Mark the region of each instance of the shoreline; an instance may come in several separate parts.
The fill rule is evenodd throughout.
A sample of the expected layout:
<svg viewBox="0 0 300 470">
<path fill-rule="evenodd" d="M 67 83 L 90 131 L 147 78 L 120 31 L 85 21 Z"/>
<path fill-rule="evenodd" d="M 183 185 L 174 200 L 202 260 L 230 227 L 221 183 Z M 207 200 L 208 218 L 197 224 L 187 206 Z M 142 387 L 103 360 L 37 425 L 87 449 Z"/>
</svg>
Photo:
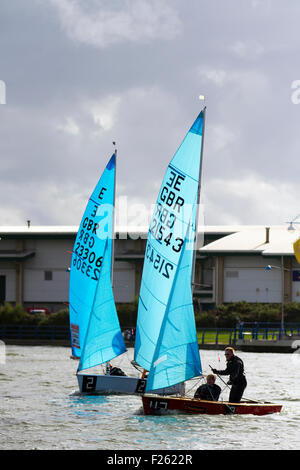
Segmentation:
<svg viewBox="0 0 300 470">
<path fill-rule="evenodd" d="M 250 352 L 288 353 L 295 353 L 296 349 L 291 348 L 291 341 L 282 341 L 282 343 L 269 341 L 270 344 L 266 344 L 267 342 L 260 340 L 255 341 L 244 341 L 239 344 L 232 345 L 236 351 Z M 67 347 L 71 348 L 69 339 L 55 339 L 51 340 L 47 339 L 11 339 L 0 340 L 6 345 L 9 346 L 13 345 L 18 346 L 40 346 Z M 226 343 L 208 343 L 199 345 L 199 350 L 222 350 L 229 345 Z M 134 343 L 125 342 L 127 348 L 134 348 Z"/>
</svg>

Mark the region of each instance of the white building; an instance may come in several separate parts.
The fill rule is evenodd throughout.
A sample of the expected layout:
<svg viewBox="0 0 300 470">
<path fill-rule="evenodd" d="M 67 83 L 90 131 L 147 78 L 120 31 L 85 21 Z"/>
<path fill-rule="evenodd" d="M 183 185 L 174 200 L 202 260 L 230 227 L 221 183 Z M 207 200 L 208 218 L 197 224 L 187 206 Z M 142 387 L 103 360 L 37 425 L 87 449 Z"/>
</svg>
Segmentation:
<svg viewBox="0 0 300 470">
<path fill-rule="evenodd" d="M 194 297 L 205 307 L 226 302 L 241 300 L 252 302 L 281 302 L 284 297 L 285 302 L 300 301 L 300 266 L 297 262 L 293 250 L 293 243 L 300 235 L 288 233 L 286 226 L 265 228 L 253 226 L 231 227 L 205 227 L 204 246 L 197 251 Z M 54 312 L 67 305 L 68 301 L 69 268 L 71 260 L 71 254 L 78 227 L 29 227 L 0 227 L 0 303 L 6 301 L 36 308 L 45 307 Z M 132 302 L 139 292 L 147 233 L 146 229 L 133 229 L 129 234 L 124 230 L 117 230 L 115 243 L 114 292 L 116 302 Z M 268 271 L 264 268 L 269 265 L 274 267 Z"/>
<path fill-rule="evenodd" d="M 293 248 L 293 244 L 300 236 L 300 232 L 291 232 L 287 230 L 287 226 L 264 227 L 260 226 L 244 226 L 240 227 L 228 227 L 228 234 L 208 244 L 198 251 L 212 261 L 213 270 L 213 303 L 218 304 L 236 301 L 259 302 L 263 303 L 300 302 L 300 266 L 296 259 Z M 207 232 L 214 231 L 214 228 L 208 228 Z"/>
</svg>

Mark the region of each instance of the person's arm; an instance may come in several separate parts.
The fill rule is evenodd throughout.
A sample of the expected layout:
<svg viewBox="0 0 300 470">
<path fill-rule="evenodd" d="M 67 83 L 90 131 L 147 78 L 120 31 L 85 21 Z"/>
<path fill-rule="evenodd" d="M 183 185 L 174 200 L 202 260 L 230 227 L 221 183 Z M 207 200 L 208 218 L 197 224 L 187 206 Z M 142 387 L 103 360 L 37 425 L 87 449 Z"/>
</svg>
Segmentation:
<svg viewBox="0 0 300 470">
<path fill-rule="evenodd" d="M 228 364 L 227 365 L 226 369 L 222 370 L 214 369 L 212 369 L 212 372 L 219 375 L 230 375 L 230 372 L 231 374 L 230 368 Z"/>
</svg>

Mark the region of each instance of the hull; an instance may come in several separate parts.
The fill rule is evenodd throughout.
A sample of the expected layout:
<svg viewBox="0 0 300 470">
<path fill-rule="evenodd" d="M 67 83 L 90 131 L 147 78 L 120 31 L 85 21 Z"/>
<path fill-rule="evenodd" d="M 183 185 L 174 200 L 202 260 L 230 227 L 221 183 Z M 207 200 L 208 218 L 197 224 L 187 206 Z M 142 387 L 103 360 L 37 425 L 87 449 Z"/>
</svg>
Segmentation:
<svg viewBox="0 0 300 470">
<path fill-rule="evenodd" d="M 133 395 L 142 395 L 145 391 L 146 383 L 146 379 L 129 376 L 124 376 L 97 374 L 77 374 L 77 377 L 80 393 L 85 394 L 118 395 L 118 394 Z M 184 393 L 184 384 L 179 384 L 174 386 L 158 390 L 157 393 L 161 395 L 181 394 Z"/>
<path fill-rule="evenodd" d="M 115 376 L 95 374 L 77 374 L 77 377 L 79 388 L 80 393 L 87 394 L 101 394 L 105 395 L 118 394 L 142 394 L 145 389 L 146 382 L 144 379 L 140 379 L 136 377 L 124 376 Z"/>
<path fill-rule="evenodd" d="M 265 415 L 280 412 L 283 405 L 270 403 L 243 402 L 239 403 L 221 402 L 215 402 L 189 398 L 165 397 L 161 398 L 154 395 L 143 395 L 142 397 L 144 412 L 145 415 L 160 415 L 176 413 L 197 414 L 203 414 L 216 415 L 220 414 L 224 415 L 231 414 L 242 414 Z"/>
</svg>

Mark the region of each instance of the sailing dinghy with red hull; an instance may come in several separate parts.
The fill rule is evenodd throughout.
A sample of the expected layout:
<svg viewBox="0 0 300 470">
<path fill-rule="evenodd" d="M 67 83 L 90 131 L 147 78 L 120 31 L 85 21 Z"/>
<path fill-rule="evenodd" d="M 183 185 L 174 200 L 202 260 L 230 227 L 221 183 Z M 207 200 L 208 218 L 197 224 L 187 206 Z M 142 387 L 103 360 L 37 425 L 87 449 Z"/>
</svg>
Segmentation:
<svg viewBox="0 0 300 470">
<path fill-rule="evenodd" d="M 145 415 L 160 415 L 176 413 L 185 414 L 200 414 L 217 415 L 240 414 L 265 415 L 280 412 L 283 405 L 265 402 L 243 401 L 239 403 L 233 403 L 222 401 L 209 401 L 192 398 L 170 397 L 166 397 L 160 398 L 154 395 L 145 395 L 142 397 L 144 412 Z"/>
<path fill-rule="evenodd" d="M 281 405 L 268 403 L 246 402 L 239 403 L 213 402 L 191 398 L 187 396 L 175 397 L 154 395 L 158 389 L 173 386 L 203 375 L 198 346 L 193 304 L 192 286 L 194 286 L 195 257 L 198 227 L 198 209 L 200 198 L 200 190 L 204 128 L 206 107 L 198 116 L 169 164 L 165 174 L 149 229 L 140 293 L 135 351 L 135 360 L 149 372 L 142 400 L 145 414 L 161 414 L 179 412 L 201 414 L 251 414 L 262 415 L 281 411 Z"/>
</svg>

